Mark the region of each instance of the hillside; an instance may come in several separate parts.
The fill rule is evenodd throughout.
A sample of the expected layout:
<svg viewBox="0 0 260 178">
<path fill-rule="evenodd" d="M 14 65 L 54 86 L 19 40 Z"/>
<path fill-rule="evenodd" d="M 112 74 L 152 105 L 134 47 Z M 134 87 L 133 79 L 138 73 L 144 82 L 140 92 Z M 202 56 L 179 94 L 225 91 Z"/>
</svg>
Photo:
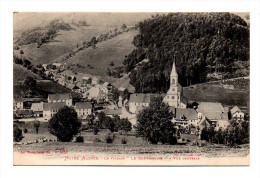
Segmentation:
<svg viewBox="0 0 260 178">
<path fill-rule="evenodd" d="M 20 65 L 14 64 L 13 67 L 13 96 L 14 98 L 18 98 L 23 97 L 27 90 L 23 85 L 23 83 L 27 76 L 31 76 L 32 77 L 37 81 L 35 94 L 34 97 L 43 97 L 45 98 L 49 95 L 47 94 L 56 93 L 72 93 L 72 96 L 75 98 L 79 97 L 77 96 L 79 95 L 66 88 L 50 80 L 43 80 L 37 75 L 28 70 L 22 66 Z"/>
<path fill-rule="evenodd" d="M 248 107 L 249 102 L 250 94 L 249 90 L 231 89 L 227 89 L 222 86 L 218 84 L 210 84 L 204 83 L 206 84 L 201 84 L 183 88 L 183 95 L 187 98 L 192 101 L 201 102 L 219 102 L 226 106 L 234 106 L 236 105 L 242 107 Z"/>
<path fill-rule="evenodd" d="M 241 17 L 230 13 L 172 13 L 170 14 L 157 16 L 139 23 L 140 33 L 135 37 L 133 42 L 136 48 L 128 55 L 124 62 L 126 68 L 126 72 L 131 72 L 130 77 L 130 82 L 135 88 L 137 92 L 153 93 L 158 92 L 166 92 L 169 87 L 169 77 L 173 61 L 175 60 L 179 76 L 179 83 L 183 86 L 187 86 L 208 81 L 208 74 L 219 74 L 225 78 L 230 78 L 248 75 L 249 71 L 249 26 Z M 135 70 L 136 64 L 146 58 L 150 59 L 148 63 L 139 67 Z"/>
<path fill-rule="evenodd" d="M 88 48 L 84 50 L 79 52 L 74 56 L 67 60 L 63 61 L 56 61 L 59 62 L 65 62 L 69 66 L 72 71 L 79 73 L 86 73 L 92 75 L 98 76 L 105 80 L 112 82 L 117 79 L 107 76 L 106 71 L 107 67 L 113 69 L 123 65 L 123 61 L 126 55 L 135 48 L 131 42 L 133 38 L 138 32 L 136 31 L 130 31 L 123 34 L 118 35 L 118 36 L 103 42 L 97 44 L 95 48 Z M 113 66 L 109 66 L 112 61 L 114 64 Z"/>
<path fill-rule="evenodd" d="M 150 17 L 152 13 L 72 13 L 33 13 L 14 13 L 14 41 L 15 43 L 19 38 L 24 39 L 19 41 L 24 41 L 35 36 L 30 34 L 35 30 L 37 31 L 37 35 L 42 32 L 42 30 L 47 28 L 53 22 L 58 20 L 64 24 L 68 25 L 73 29 L 67 30 L 63 30 L 59 28 L 56 33 L 53 37 L 53 39 L 45 43 L 38 49 L 36 42 L 32 42 L 31 44 L 21 45 L 19 46 L 19 50 L 14 50 L 15 55 L 19 55 L 20 50 L 24 50 L 24 57 L 29 58 L 35 66 L 35 64 L 51 63 L 61 57 L 69 53 L 78 45 L 82 45 L 83 42 L 90 41 L 91 37 L 96 37 L 102 34 L 106 33 L 115 28 L 120 28 L 124 23 L 128 26 L 133 26 L 141 20 Z M 87 25 L 78 25 L 84 21 Z M 30 40 L 34 41 L 34 39 Z"/>
<path fill-rule="evenodd" d="M 28 70 L 21 65 L 15 64 L 14 62 L 13 67 L 13 84 L 16 85 L 20 84 L 25 80 L 27 76 L 29 76 L 35 79 L 35 80 L 39 80 L 42 78 L 32 72 Z"/>
</svg>

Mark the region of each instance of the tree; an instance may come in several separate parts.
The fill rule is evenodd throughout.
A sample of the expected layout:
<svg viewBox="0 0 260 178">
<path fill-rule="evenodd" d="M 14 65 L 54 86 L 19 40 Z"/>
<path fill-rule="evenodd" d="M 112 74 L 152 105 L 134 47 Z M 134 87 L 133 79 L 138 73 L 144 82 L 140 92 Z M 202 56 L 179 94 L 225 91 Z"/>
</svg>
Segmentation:
<svg viewBox="0 0 260 178">
<path fill-rule="evenodd" d="M 120 95 L 118 90 L 114 88 L 113 88 L 111 92 L 112 97 L 115 104 L 117 104 L 119 100 L 119 95 Z"/>
<path fill-rule="evenodd" d="M 24 86 L 29 89 L 30 92 L 34 92 L 36 88 L 36 80 L 31 77 L 32 76 L 27 76 L 24 82 Z"/>
<path fill-rule="evenodd" d="M 124 24 L 122 24 L 121 28 L 124 30 L 128 27 Z"/>
<path fill-rule="evenodd" d="M 21 60 L 23 55 L 24 54 L 23 50 L 20 50 Z"/>
<path fill-rule="evenodd" d="M 33 126 L 35 127 L 36 133 L 37 134 L 38 134 L 40 125 L 40 121 L 39 120 L 35 119 Z"/>
<path fill-rule="evenodd" d="M 13 126 L 13 140 L 16 142 L 20 142 L 23 138 L 22 131 L 15 123 Z"/>
<path fill-rule="evenodd" d="M 169 109 L 169 105 L 164 103 L 163 101 L 163 97 L 159 96 L 151 99 L 151 101 L 150 106 L 145 108 L 145 109 L 138 113 L 137 118 L 137 124 L 134 126 L 136 130 L 137 135 L 142 137 L 148 141 L 153 144 L 158 144 L 156 143 L 161 142 L 163 144 L 167 143 L 170 144 L 174 144 L 174 140 L 176 140 L 176 139 L 174 135 L 176 132 L 174 125 L 171 121 L 173 116 L 172 112 Z"/>
<path fill-rule="evenodd" d="M 124 132 L 128 132 L 132 130 L 132 125 L 130 121 L 128 119 L 124 118 L 120 120 L 120 128 L 119 126 L 120 129 L 126 131 Z"/>
<path fill-rule="evenodd" d="M 107 117 L 106 117 L 104 121 L 105 128 L 109 129 L 111 132 L 114 132 L 116 128 L 116 126 L 113 120 L 111 119 L 113 118 Z"/>
<path fill-rule="evenodd" d="M 76 111 L 72 108 L 67 106 L 65 106 L 62 108 L 50 119 L 48 127 L 49 132 L 53 135 L 56 136 L 59 141 L 65 142 L 69 142 L 74 138 L 72 137 L 78 134 L 80 130 L 81 124 L 80 120 L 78 119 Z"/>
<path fill-rule="evenodd" d="M 112 60 L 109 65 L 112 66 L 114 66 L 114 62 Z"/>
</svg>

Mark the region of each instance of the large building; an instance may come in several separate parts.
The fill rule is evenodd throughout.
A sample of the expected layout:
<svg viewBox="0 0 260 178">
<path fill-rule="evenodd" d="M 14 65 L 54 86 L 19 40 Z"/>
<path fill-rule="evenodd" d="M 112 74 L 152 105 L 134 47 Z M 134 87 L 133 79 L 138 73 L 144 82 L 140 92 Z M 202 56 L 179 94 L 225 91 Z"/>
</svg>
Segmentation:
<svg viewBox="0 0 260 178">
<path fill-rule="evenodd" d="M 92 114 L 92 104 L 89 102 L 78 102 L 76 103 L 75 104 L 75 109 L 79 117 L 82 117 L 87 116 Z"/>
<path fill-rule="evenodd" d="M 48 103 L 58 103 L 63 102 L 68 106 L 72 106 L 72 98 L 71 93 L 66 93 L 62 94 L 49 94 L 48 97 Z"/>
<path fill-rule="evenodd" d="M 129 104 L 129 111 L 132 113 L 137 113 L 142 110 L 146 107 L 148 107 L 150 103 L 151 99 L 151 95 L 149 94 L 143 94 L 139 93 L 141 94 L 132 94 L 130 95 Z"/>
<path fill-rule="evenodd" d="M 216 127 L 217 125 L 217 123 L 224 123 L 224 122 L 221 121 L 225 121 L 225 122 L 229 120 L 228 117 L 228 113 L 224 107 L 223 107 L 221 103 L 207 102 L 201 102 L 198 106 L 197 113 L 198 111 L 198 117 L 200 120 L 199 125 L 204 126 L 205 122 L 207 121 L 211 126 Z M 219 124 L 221 125 L 223 124 Z"/>
<path fill-rule="evenodd" d="M 172 70 L 170 76 L 170 87 L 166 95 L 163 100 L 166 103 L 170 106 L 172 107 L 179 108 L 186 108 L 187 104 L 187 103 L 186 99 L 182 96 L 182 87 L 178 82 L 178 76 L 175 64 L 175 62 L 174 61 L 172 68 Z"/>
<path fill-rule="evenodd" d="M 43 117 L 50 118 L 55 114 L 59 111 L 58 110 L 65 106 L 67 104 L 64 102 L 58 102 L 54 103 L 43 103 Z"/>
</svg>

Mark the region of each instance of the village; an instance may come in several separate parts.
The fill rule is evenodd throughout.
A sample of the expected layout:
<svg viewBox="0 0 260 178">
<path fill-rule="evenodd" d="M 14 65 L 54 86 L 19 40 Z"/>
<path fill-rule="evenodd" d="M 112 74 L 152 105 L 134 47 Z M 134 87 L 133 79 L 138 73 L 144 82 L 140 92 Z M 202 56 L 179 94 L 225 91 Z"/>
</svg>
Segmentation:
<svg viewBox="0 0 260 178">
<path fill-rule="evenodd" d="M 36 120 L 42 122 L 48 122 L 62 107 L 67 106 L 74 108 L 83 125 L 88 125 L 93 122 L 99 122 L 97 115 L 102 112 L 107 116 L 113 118 L 118 117 L 127 119 L 131 124 L 133 129 L 136 124 L 138 113 L 150 105 L 152 98 L 157 96 L 157 94 L 129 93 L 127 89 L 122 87 L 116 88 L 111 84 L 96 77 L 84 76 L 80 79 L 72 75 L 65 75 L 61 73 L 66 70 L 66 65 L 59 63 L 54 63 L 50 65 L 44 64 L 41 66 L 44 68 L 46 76 L 50 79 L 80 95 L 80 99 L 74 100 L 71 93 L 48 94 L 48 98 L 41 99 L 36 101 L 32 98 L 22 98 L 14 99 L 13 112 L 14 110 L 14 122 L 20 121 L 23 122 L 32 122 Z M 197 138 L 200 138 L 201 132 L 204 128 L 214 128 L 216 131 L 226 129 L 230 124 L 230 120 L 242 121 L 246 118 L 246 114 L 237 106 L 233 106 L 232 108 L 224 106 L 220 103 L 214 102 L 209 102 L 191 101 L 187 98 L 183 96 L 182 86 L 178 82 L 178 73 L 174 62 L 172 66 L 172 70 L 170 76 L 170 87 L 167 93 L 163 95 L 163 102 L 168 104 L 173 115 L 172 121 L 174 124 L 180 135 L 192 135 Z M 184 139 L 180 136 L 181 143 Z"/>
</svg>

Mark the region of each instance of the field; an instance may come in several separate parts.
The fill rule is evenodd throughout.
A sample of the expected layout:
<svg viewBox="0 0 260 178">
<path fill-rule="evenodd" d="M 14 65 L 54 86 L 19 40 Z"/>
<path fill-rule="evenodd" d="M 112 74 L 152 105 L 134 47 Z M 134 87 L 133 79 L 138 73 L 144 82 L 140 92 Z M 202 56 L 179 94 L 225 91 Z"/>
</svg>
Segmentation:
<svg viewBox="0 0 260 178">
<path fill-rule="evenodd" d="M 236 105 L 239 106 L 246 107 L 248 106 L 249 98 L 249 91 L 247 90 L 238 90 L 226 89 L 222 86 L 217 84 L 208 84 L 204 83 L 206 84 L 201 84 L 195 85 L 191 87 L 185 87 L 183 88 L 183 92 L 184 96 L 191 100 L 200 102 L 204 101 L 205 102 L 219 102 L 223 104 L 223 105 L 232 106 Z"/>
<path fill-rule="evenodd" d="M 81 134 L 84 138 L 84 143 L 66 142 L 68 143 L 56 142 L 51 142 L 35 143 L 28 145 L 14 145 L 14 152 L 29 151 L 38 152 L 47 151 L 67 151 L 68 153 L 79 154 L 96 154 L 131 155 L 161 155 L 168 156 L 172 155 L 177 156 L 195 156 L 211 158 L 218 157 L 244 157 L 248 156 L 249 152 L 249 145 L 242 145 L 241 148 L 230 148 L 226 146 L 222 145 L 210 145 L 203 147 L 193 146 L 192 144 L 186 145 L 152 145 L 145 141 L 139 137 L 135 137 L 131 132 L 127 135 L 120 135 L 119 133 L 115 133 L 115 139 L 113 144 L 105 143 L 104 139 L 108 132 L 106 130 L 102 130 L 97 135 L 93 135 L 93 132 L 81 132 Z M 47 123 L 42 123 L 39 130 L 39 134 L 35 134 L 35 131 L 33 127 L 32 123 L 21 124 L 17 124 L 21 129 L 27 128 L 29 133 L 23 134 L 24 138 L 21 143 L 24 143 L 29 141 L 33 141 L 40 138 L 55 139 L 53 135 L 49 134 L 47 130 Z M 121 144 L 122 137 L 127 139 L 127 144 Z M 50 158 L 60 156 L 65 156 L 52 154 L 47 156 Z M 94 140 L 98 138 L 102 142 L 95 142 Z"/>
</svg>

